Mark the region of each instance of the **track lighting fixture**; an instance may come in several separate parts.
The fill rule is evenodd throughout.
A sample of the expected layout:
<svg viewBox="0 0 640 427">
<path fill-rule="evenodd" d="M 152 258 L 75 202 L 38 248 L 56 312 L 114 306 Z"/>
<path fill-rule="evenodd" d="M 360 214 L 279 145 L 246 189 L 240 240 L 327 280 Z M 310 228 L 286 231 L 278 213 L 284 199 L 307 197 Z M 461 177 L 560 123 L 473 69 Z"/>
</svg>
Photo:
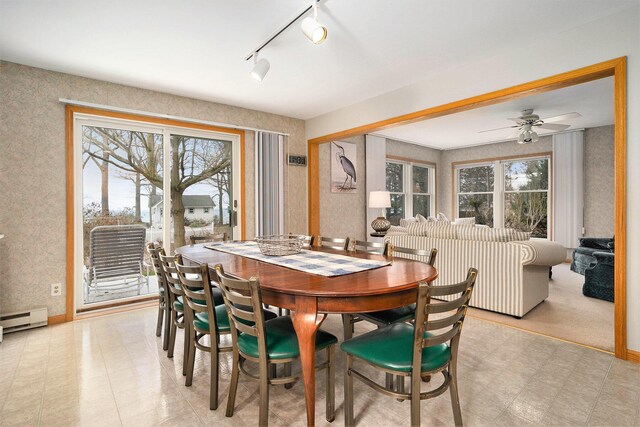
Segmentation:
<svg viewBox="0 0 640 427">
<path fill-rule="evenodd" d="M 253 54 L 254 64 L 253 68 L 250 73 L 251 77 L 260 82 L 264 79 L 270 68 L 270 64 L 265 58 L 258 60 L 258 53 L 256 52 Z"/>
<path fill-rule="evenodd" d="M 315 44 L 320 44 L 327 38 L 327 28 L 320 24 L 317 20 L 317 4 L 321 0 L 312 0 L 312 4 L 303 10 L 294 18 L 285 25 L 280 28 L 271 36 L 244 58 L 247 61 L 254 58 L 254 66 L 250 73 L 251 76 L 258 81 L 262 81 L 265 77 L 270 68 L 269 62 L 265 59 L 258 60 L 257 56 L 259 52 L 294 23 L 296 22 L 313 8 L 313 17 L 309 16 L 303 19 L 301 26 L 303 32 L 307 38 Z"/>
<path fill-rule="evenodd" d="M 320 44 L 326 39 L 327 35 L 327 28 L 320 24 L 317 19 L 317 4 L 316 0 L 313 0 L 312 9 L 313 7 L 313 17 L 309 16 L 303 19 L 301 26 L 302 31 L 309 40 L 316 44 Z"/>
</svg>

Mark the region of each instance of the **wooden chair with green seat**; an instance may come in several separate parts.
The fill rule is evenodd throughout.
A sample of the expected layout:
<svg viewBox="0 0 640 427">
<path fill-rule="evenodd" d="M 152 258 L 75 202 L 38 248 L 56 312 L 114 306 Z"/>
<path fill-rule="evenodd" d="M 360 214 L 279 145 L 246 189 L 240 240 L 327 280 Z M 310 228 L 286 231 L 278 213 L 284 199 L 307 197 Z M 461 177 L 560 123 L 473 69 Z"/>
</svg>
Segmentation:
<svg viewBox="0 0 640 427">
<path fill-rule="evenodd" d="M 233 350 L 231 346 L 221 347 L 220 342 L 221 336 L 230 334 L 229 323 L 223 301 L 214 298 L 214 293 L 221 296 L 218 290 L 211 287 L 207 265 L 191 266 L 183 265 L 179 254 L 176 258 L 175 265 L 184 295 L 184 300 L 187 304 L 185 318 L 192 320 L 192 326 L 189 330 L 189 346 L 187 360 L 187 372 L 185 386 L 191 386 L 193 379 L 196 349 L 210 353 L 210 409 L 215 410 L 218 406 L 219 353 Z M 206 344 L 203 339 L 208 336 L 210 345 Z"/>
<path fill-rule="evenodd" d="M 227 418 L 233 416 L 237 388 L 240 370 L 254 380 L 259 381 L 260 400 L 258 425 L 263 426 L 268 424 L 269 385 L 285 385 L 293 383 L 299 379 L 286 373 L 284 377 L 275 377 L 275 366 L 279 364 L 289 364 L 300 356 L 297 337 L 290 316 L 283 316 L 265 321 L 264 316 L 255 314 L 261 312 L 262 303 L 259 284 L 256 278 L 245 280 L 227 275 L 219 263 L 215 268 L 219 285 L 222 291 L 231 325 L 233 345 L 233 359 L 232 374 L 226 413 Z M 316 336 L 316 350 L 327 350 L 327 362 L 316 366 L 316 369 L 327 369 L 326 418 L 330 423 L 334 420 L 335 404 L 334 354 L 337 337 L 322 330 L 318 330 Z M 257 363 L 259 367 L 259 375 L 256 377 L 247 373 L 243 366 L 246 360 Z"/>
<path fill-rule="evenodd" d="M 351 338 L 353 334 L 353 324 L 363 320 L 374 324 L 379 328 L 391 325 L 392 323 L 411 321 L 415 315 L 415 303 L 408 306 L 368 313 L 360 313 L 355 315 L 343 314 L 344 339 L 345 341 Z M 380 252 L 378 247 L 375 253 L 382 253 L 388 257 L 392 257 L 397 254 L 410 255 L 414 257 L 427 257 L 427 264 L 434 266 L 438 251 L 434 248 L 429 251 L 419 249 L 407 248 L 389 245 Z M 403 376 L 398 376 L 396 383 L 396 390 L 402 392 L 404 388 Z M 390 390 L 394 387 L 392 375 L 386 375 L 386 385 Z M 370 247 L 368 253 L 374 253 Z M 425 381 L 430 380 L 426 376 Z"/>
<path fill-rule="evenodd" d="M 462 421 L 457 382 L 457 356 L 462 328 L 471 295 L 477 276 L 477 269 L 470 268 L 465 281 L 452 285 L 432 285 L 420 282 L 419 286 L 414 323 L 398 323 L 363 334 L 342 343 L 340 348 L 346 353 L 345 376 L 345 425 L 354 426 L 353 389 L 353 381 L 354 377 L 381 393 L 400 399 L 407 399 L 411 401 L 411 426 L 420 426 L 420 400 L 437 397 L 448 389 L 450 390 L 455 426 L 462 426 Z M 359 359 L 380 370 L 393 375 L 410 376 L 411 386 L 408 393 L 388 389 L 371 380 L 353 367 L 355 359 Z M 441 372 L 445 380 L 438 388 L 425 392 L 420 391 L 421 377 L 434 375 Z M 451 296 L 455 299 L 448 301 L 439 301 L 434 299 Z M 435 314 L 435 319 L 430 317 Z"/>
<path fill-rule="evenodd" d="M 164 272 L 158 254 L 159 249 L 154 242 L 150 242 L 145 245 L 150 256 L 152 266 L 154 271 L 158 286 L 159 299 L 158 312 L 158 316 L 156 328 L 156 336 L 159 337 L 163 334 L 162 346 L 163 350 L 167 350 L 169 342 L 171 315 L 171 309 L 170 296 L 165 283 Z"/>
<path fill-rule="evenodd" d="M 170 315 L 170 330 L 167 357 L 173 359 L 176 337 L 177 333 L 177 329 L 185 329 L 186 324 L 184 315 L 183 294 L 175 265 L 175 257 L 165 255 L 164 249 L 160 248 L 158 251 L 158 255 L 164 274 L 165 283 L 169 292 L 169 300 L 171 312 Z M 186 376 L 187 368 L 187 360 L 189 344 L 188 341 L 188 334 L 185 330 L 183 360 L 183 370 L 182 374 Z"/>
</svg>

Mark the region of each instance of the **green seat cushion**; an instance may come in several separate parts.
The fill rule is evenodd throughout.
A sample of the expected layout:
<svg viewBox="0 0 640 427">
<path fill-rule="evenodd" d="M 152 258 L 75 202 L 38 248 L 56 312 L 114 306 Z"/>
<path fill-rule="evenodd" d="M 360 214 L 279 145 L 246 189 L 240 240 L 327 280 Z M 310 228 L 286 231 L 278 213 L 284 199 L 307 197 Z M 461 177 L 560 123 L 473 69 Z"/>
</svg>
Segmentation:
<svg viewBox="0 0 640 427">
<path fill-rule="evenodd" d="M 412 368 L 413 339 L 414 329 L 413 325 L 402 323 L 396 323 L 390 326 L 378 329 L 351 339 L 341 344 L 341 349 L 347 353 L 382 368 L 405 372 L 410 372 Z M 432 347 L 425 347 L 422 352 L 422 371 L 430 371 L 440 368 L 449 362 L 451 355 L 449 346 L 443 343 Z M 432 335 L 425 333 L 425 338 Z"/>
<path fill-rule="evenodd" d="M 184 311 L 184 307 L 182 297 L 180 296 L 178 297 L 177 297 L 173 304 L 174 310 L 179 312 L 183 312 Z"/>
<path fill-rule="evenodd" d="M 297 357 L 300 355 L 298 341 L 293 325 L 289 316 L 281 316 L 265 322 L 268 359 L 284 359 Z M 244 333 L 238 337 L 238 347 L 241 352 L 247 355 L 255 358 L 259 358 L 258 343 L 257 338 L 248 334 Z M 337 338 L 333 335 L 318 329 L 316 336 L 316 349 L 320 350 L 337 343 Z"/>
<path fill-rule="evenodd" d="M 221 305 L 217 305 L 214 310 L 215 310 L 216 320 L 219 332 L 225 332 L 230 331 L 230 325 L 225 304 Z M 203 330 L 209 330 L 209 321 L 208 314 L 204 312 L 195 313 L 194 326 Z M 265 310 L 264 313 L 265 320 L 271 319 L 276 317 L 276 314 L 270 311 Z M 242 320 L 242 322 L 253 326 L 253 322 Z"/>
<path fill-rule="evenodd" d="M 415 315 L 415 303 L 404 307 L 368 313 L 364 313 L 358 314 L 358 317 L 379 324 L 383 324 L 390 325 L 394 323 L 407 321 L 413 319 Z"/>
</svg>

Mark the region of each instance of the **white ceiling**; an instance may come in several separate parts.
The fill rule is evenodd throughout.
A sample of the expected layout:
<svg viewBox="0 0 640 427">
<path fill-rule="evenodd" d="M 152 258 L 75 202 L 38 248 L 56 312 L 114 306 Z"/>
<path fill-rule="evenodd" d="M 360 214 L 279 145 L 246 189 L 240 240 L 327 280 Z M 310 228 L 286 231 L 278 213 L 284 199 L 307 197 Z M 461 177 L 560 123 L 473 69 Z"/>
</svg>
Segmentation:
<svg viewBox="0 0 640 427">
<path fill-rule="evenodd" d="M 439 149 L 450 149 L 501 141 L 505 141 L 514 130 L 508 129 L 479 133 L 481 131 L 514 125 L 507 118 L 518 118 L 523 109 L 532 109 L 541 119 L 571 112 L 579 112 L 583 117 L 560 123 L 572 125 L 568 130 L 601 126 L 613 124 L 614 116 L 614 79 L 610 77 L 591 82 L 472 110 L 387 129 L 375 133 L 378 135 Z M 540 135 L 550 134 L 554 132 L 536 128 L 535 131 Z"/>
<path fill-rule="evenodd" d="M 265 48 L 262 56 L 271 61 L 271 70 L 261 84 L 249 78 L 250 63 L 243 58 L 277 29 L 309 4 L 306 0 L 193 0 L 189 1 L 135 0 L 1 0 L 0 5 L 0 58 L 8 61 L 165 92 L 308 119 L 405 86 L 428 77 L 431 72 L 464 65 L 468 60 L 489 58 L 504 50 L 515 49 L 522 43 L 529 43 L 637 5 L 639 0 L 429 0 L 359 0 L 322 0 L 319 18 L 330 30 L 325 44 L 316 47 L 306 40 L 297 23 Z M 544 47 L 541 42 L 540 51 L 531 53 L 544 61 Z"/>
</svg>

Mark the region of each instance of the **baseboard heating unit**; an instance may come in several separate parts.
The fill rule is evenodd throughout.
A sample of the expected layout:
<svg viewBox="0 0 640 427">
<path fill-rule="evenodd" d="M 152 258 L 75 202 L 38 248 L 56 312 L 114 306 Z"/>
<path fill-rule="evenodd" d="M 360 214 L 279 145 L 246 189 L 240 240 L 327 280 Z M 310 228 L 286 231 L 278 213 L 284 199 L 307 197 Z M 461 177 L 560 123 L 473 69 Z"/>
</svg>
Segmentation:
<svg viewBox="0 0 640 427">
<path fill-rule="evenodd" d="M 34 309 L 11 313 L 0 314 L 0 339 L 0 343 L 2 339 L 2 333 L 8 333 L 44 326 L 48 324 L 47 308 L 37 308 Z"/>
</svg>

